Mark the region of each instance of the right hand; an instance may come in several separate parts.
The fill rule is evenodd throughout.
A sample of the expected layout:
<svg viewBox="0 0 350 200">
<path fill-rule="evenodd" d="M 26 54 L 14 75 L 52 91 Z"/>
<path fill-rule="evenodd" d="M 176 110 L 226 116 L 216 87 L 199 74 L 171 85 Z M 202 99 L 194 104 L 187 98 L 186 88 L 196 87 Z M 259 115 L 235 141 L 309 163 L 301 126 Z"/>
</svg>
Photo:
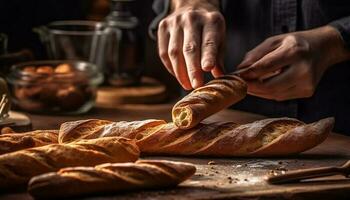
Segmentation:
<svg viewBox="0 0 350 200">
<path fill-rule="evenodd" d="M 175 76 L 184 89 L 188 90 L 202 86 L 204 83 L 203 76 L 203 72 L 211 72 L 214 77 L 222 76 L 223 64 L 223 46 L 225 35 L 225 19 L 219 11 L 218 1 L 210 0 L 186 1 L 172 0 L 172 10 L 170 14 L 160 22 L 158 29 L 158 48 L 160 57 L 163 63 L 169 72 Z"/>
</svg>

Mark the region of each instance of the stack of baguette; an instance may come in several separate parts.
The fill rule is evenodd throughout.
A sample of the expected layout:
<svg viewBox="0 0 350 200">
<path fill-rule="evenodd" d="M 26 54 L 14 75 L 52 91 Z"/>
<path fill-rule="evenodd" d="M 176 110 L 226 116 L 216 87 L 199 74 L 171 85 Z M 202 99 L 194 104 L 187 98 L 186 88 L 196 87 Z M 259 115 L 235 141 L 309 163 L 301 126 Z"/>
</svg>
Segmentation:
<svg viewBox="0 0 350 200">
<path fill-rule="evenodd" d="M 43 198 L 58 197 L 62 198 L 76 196 L 129 190 L 171 187 L 180 183 L 195 173 L 195 167 L 188 163 L 152 160 L 143 160 L 135 162 L 141 153 L 149 155 L 179 155 L 228 157 L 239 156 L 284 156 L 299 153 L 314 147 L 324 141 L 331 131 L 334 124 L 334 118 L 327 118 L 310 124 L 306 124 L 298 120 L 289 118 L 274 118 L 262 120 L 246 124 L 237 124 L 233 122 L 221 122 L 203 123 L 203 119 L 244 98 L 247 89 L 244 81 L 235 75 L 226 75 L 195 90 L 176 104 L 172 109 L 173 122 L 168 123 L 163 120 L 153 119 L 129 122 L 124 121 L 116 122 L 105 120 L 93 119 L 62 123 L 59 131 L 35 131 L 22 134 L 10 133 L 0 135 L 0 189 L 16 188 L 29 183 L 28 190 L 34 197 Z"/>
</svg>

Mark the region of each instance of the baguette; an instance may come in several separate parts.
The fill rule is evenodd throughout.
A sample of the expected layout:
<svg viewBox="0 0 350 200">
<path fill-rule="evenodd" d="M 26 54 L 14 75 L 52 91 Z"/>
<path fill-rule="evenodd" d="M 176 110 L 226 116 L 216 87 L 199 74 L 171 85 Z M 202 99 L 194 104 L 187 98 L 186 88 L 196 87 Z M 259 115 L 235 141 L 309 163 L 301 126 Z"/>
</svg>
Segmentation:
<svg viewBox="0 0 350 200">
<path fill-rule="evenodd" d="M 67 143 L 83 139 L 91 139 L 105 137 L 111 137 L 116 136 L 120 137 L 135 138 L 137 134 L 141 132 L 148 131 L 153 128 L 166 123 L 164 120 L 148 119 L 150 120 L 134 121 L 129 122 L 125 121 L 116 122 L 94 119 L 89 119 L 87 120 L 80 120 L 76 121 L 68 122 L 61 124 L 59 132 L 59 143 Z"/>
<path fill-rule="evenodd" d="M 247 85 L 242 79 L 237 76 L 233 75 L 226 75 L 219 78 L 220 79 L 215 79 L 209 82 L 204 86 L 196 89 L 175 104 L 172 110 L 172 117 L 174 124 L 178 127 L 182 129 L 188 129 L 193 127 L 200 123 L 204 119 L 217 112 L 239 101 L 245 97 L 247 92 Z"/>
<path fill-rule="evenodd" d="M 22 133 L 9 133 L 1 134 L 0 137 L 0 155 L 3 154 L 29 148 L 42 146 L 50 144 L 58 143 L 58 130 L 36 130 L 38 131 L 34 131 Z"/>
<path fill-rule="evenodd" d="M 136 143 L 140 149 L 141 153 L 151 155 L 180 155 L 203 156 L 218 156 L 222 157 L 243 156 L 284 156 L 299 153 L 312 148 L 324 141 L 332 130 L 334 123 L 334 118 L 327 118 L 311 124 L 306 124 L 298 120 L 289 118 L 272 118 L 241 125 L 232 122 L 220 123 L 201 123 L 195 127 L 187 130 L 181 129 L 172 123 L 147 123 L 139 121 L 132 124 L 143 124 L 143 129 L 135 134 L 135 132 L 126 132 L 118 128 L 107 128 L 97 134 L 93 134 L 89 131 L 80 133 L 80 138 L 75 137 L 74 139 L 113 136 L 122 136 L 127 138 L 136 139 Z M 63 137 L 74 137 L 74 134 L 60 132 L 61 140 L 71 140 Z M 125 126 L 131 122 L 110 123 L 108 126 Z M 71 130 L 79 129 L 79 123 L 75 123 L 75 127 Z M 94 127 L 94 122 L 89 124 Z"/>
<path fill-rule="evenodd" d="M 139 151 L 133 140 L 123 138 L 115 137 L 113 138 L 101 138 L 89 140 L 83 140 L 68 144 L 53 144 L 14 152 L 6 154 L 0 156 L 0 189 L 8 188 L 12 188 L 26 184 L 31 177 L 44 173 L 56 171 L 61 168 L 73 166 L 92 166 L 103 163 L 110 162 L 132 162 L 138 159 L 139 155 Z"/>
<path fill-rule="evenodd" d="M 113 164 L 109 163 L 100 165 L 93 167 L 77 167 L 63 168 L 57 172 L 44 174 L 31 179 L 28 186 L 29 193 L 36 198 L 63 198 L 86 195 L 97 194 L 102 194 L 114 192 L 119 192 L 143 189 L 156 189 L 174 187 L 194 174 L 196 169 L 194 165 L 186 163 L 169 161 L 151 160 L 141 160 L 134 163 Z"/>
</svg>

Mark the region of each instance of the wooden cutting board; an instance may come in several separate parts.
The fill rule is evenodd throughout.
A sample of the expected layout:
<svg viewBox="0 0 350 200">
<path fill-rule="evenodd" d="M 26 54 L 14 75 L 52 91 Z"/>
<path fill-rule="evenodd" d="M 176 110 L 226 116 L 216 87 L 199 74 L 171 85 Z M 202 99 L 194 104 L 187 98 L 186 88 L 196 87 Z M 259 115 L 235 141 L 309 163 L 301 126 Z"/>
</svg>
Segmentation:
<svg viewBox="0 0 350 200">
<path fill-rule="evenodd" d="M 9 117 L 3 120 L 0 124 L 0 130 L 4 127 L 9 127 L 13 129 L 14 131 L 19 132 L 23 132 L 30 131 L 32 128 L 32 124 L 30 119 L 26 114 L 19 112 L 14 111 L 10 111 L 9 113 Z"/>
<path fill-rule="evenodd" d="M 158 81 L 152 78 L 148 77 L 143 77 L 140 85 L 135 86 L 121 87 L 107 86 L 103 86 L 98 89 L 97 95 L 96 106 L 106 108 L 114 108 L 124 104 L 152 104 L 164 102 L 167 96 L 166 90 L 166 86 Z"/>
</svg>

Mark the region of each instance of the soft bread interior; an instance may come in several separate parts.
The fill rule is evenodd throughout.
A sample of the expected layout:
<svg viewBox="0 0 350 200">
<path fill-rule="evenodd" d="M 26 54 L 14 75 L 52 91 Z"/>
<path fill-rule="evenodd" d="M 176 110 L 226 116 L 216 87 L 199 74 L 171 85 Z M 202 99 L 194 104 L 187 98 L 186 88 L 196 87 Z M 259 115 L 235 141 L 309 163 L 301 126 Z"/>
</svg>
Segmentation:
<svg viewBox="0 0 350 200">
<path fill-rule="evenodd" d="M 179 107 L 174 109 L 173 112 L 173 121 L 177 127 L 181 128 L 185 128 L 189 126 L 191 122 L 192 118 L 192 112 L 190 108 L 186 106 L 187 107 Z"/>
</svg>

